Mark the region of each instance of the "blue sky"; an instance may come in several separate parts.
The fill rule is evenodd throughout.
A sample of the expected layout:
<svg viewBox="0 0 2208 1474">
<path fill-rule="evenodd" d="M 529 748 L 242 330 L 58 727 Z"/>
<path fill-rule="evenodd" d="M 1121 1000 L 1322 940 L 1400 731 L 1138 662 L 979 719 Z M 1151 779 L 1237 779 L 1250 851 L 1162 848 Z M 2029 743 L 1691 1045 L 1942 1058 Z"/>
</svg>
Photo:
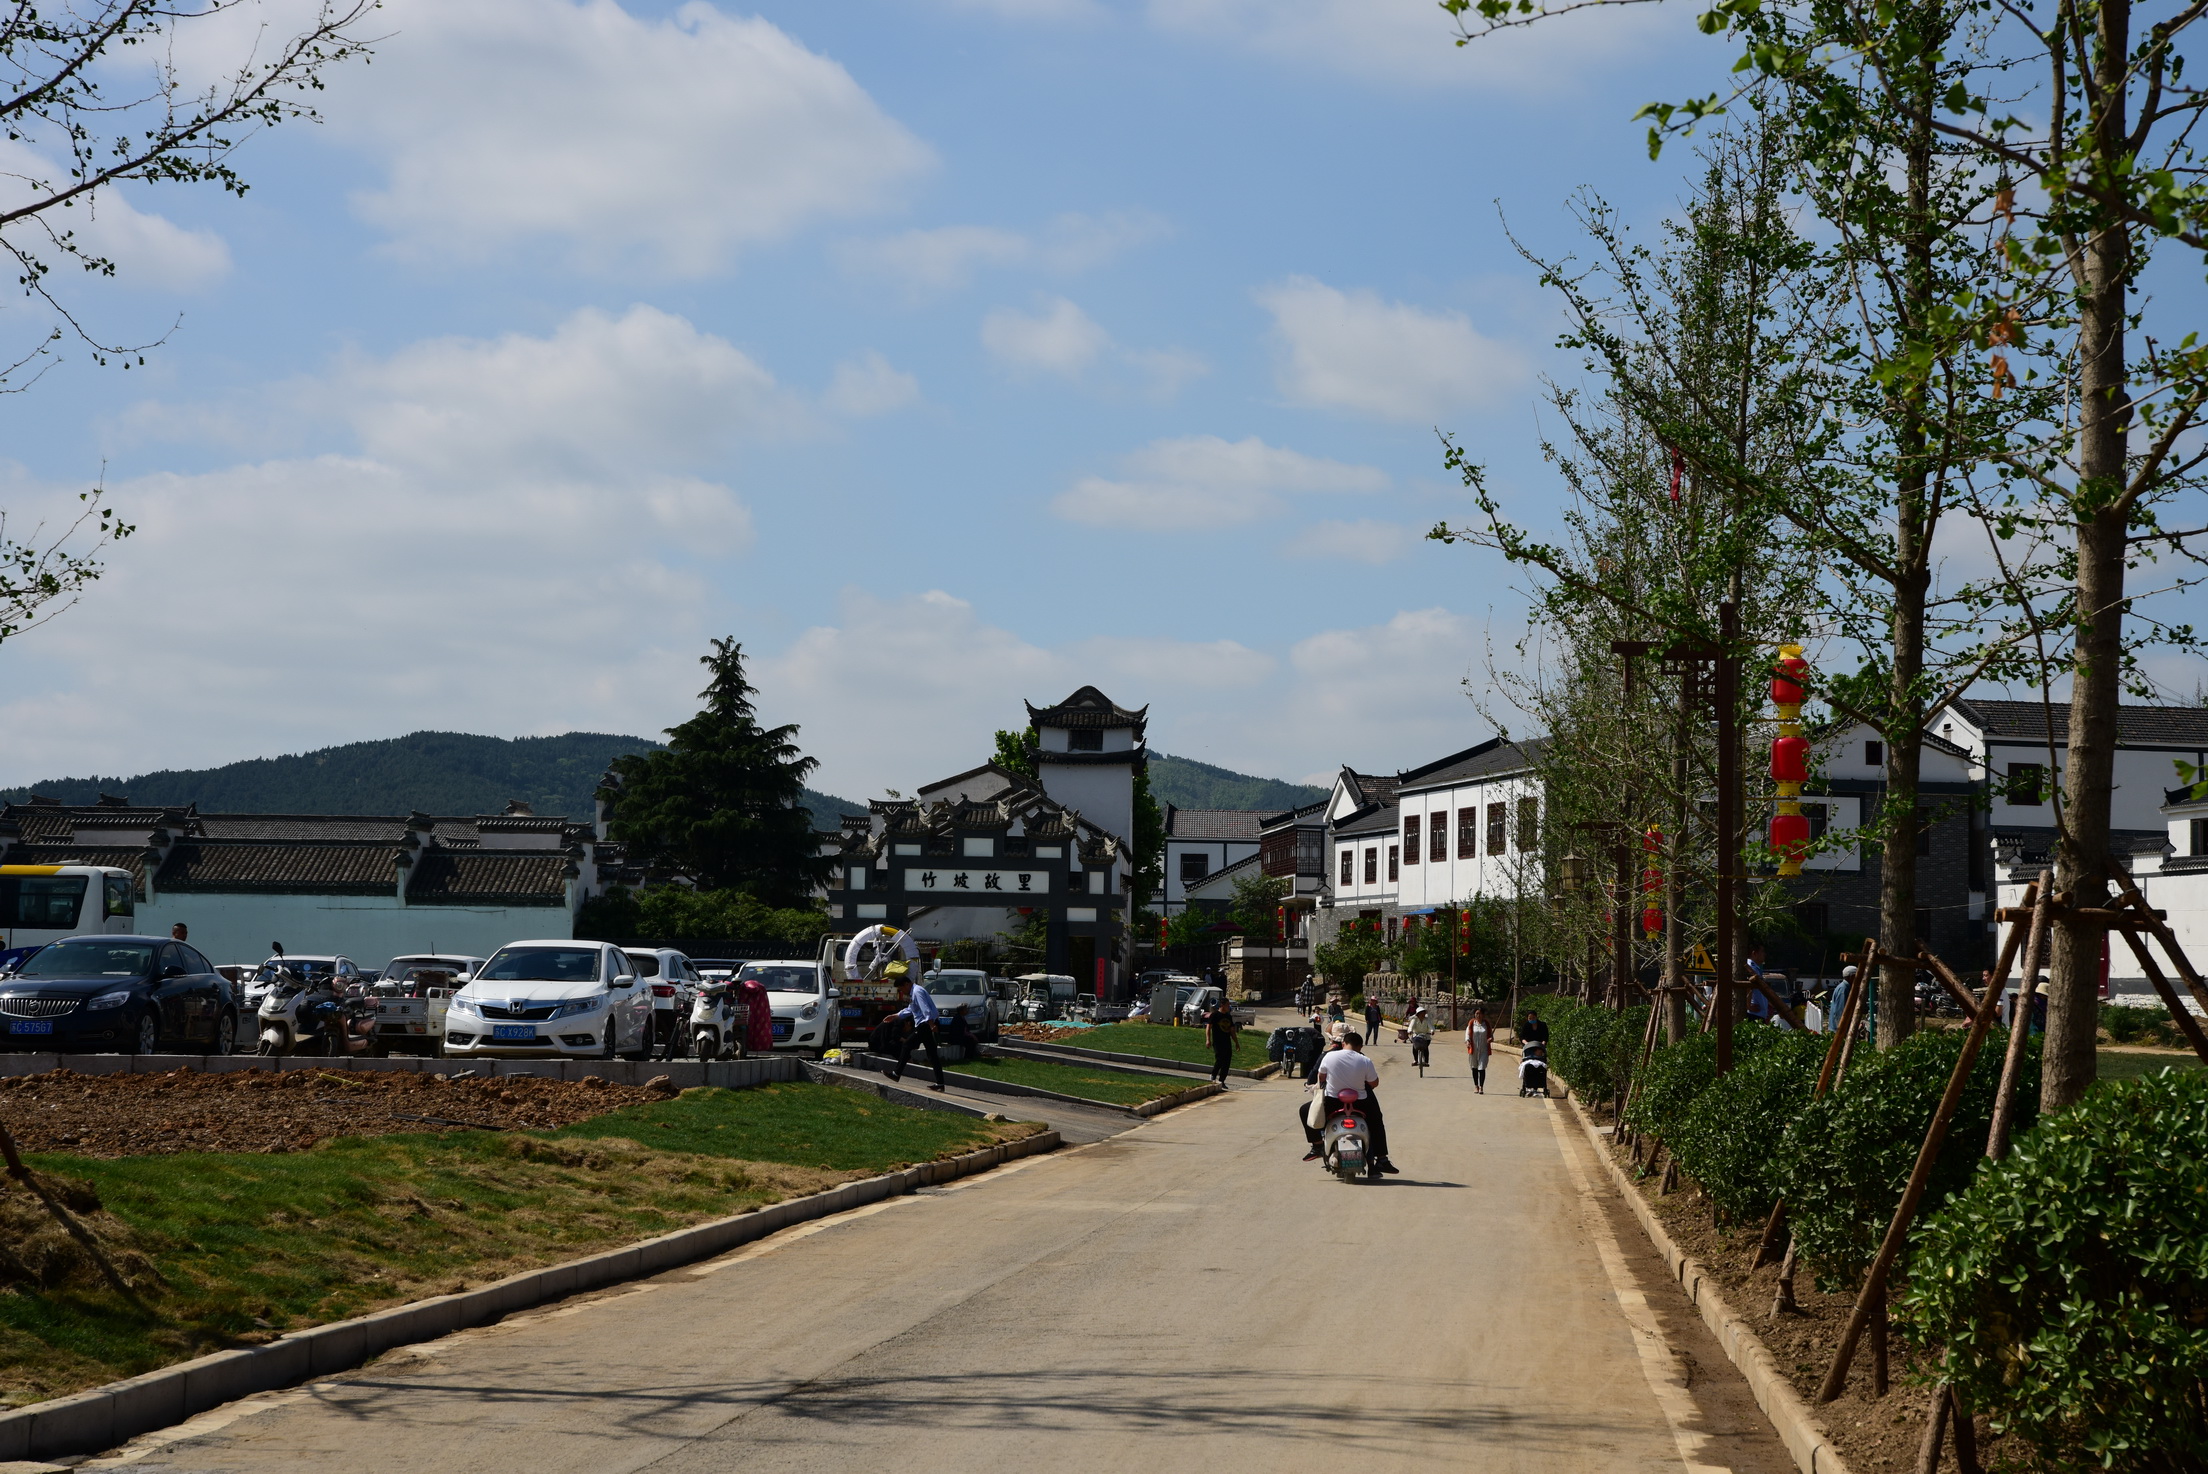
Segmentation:
<svg viewBox="0 0 2208 1474">
<path fill-rule="evenodd" d="M 1592 185 L 1646 226 L 1678 199 L 1685 152 L 1649 163 L 1633 108 L 1716 76 L 1723 57 L 1678 8 L 1616 10 L 1461 52 L 1429 0 L 868 0 L 742 8 L 627 0 L 386 0 L 376 61 L 332 76 L 322 126 L 285 126 L 244 149 L 245 199 L 167 188 L 110 200 L 89 230 L 118 259 L 117 284 L 68 288 L 103 332 L 146 335 L 183 318 L 144 370 L 97 369 L 77 350 L 30 393 L 0 400 L 14 465 L 3 498 L 17 529 L 100 475 L 139 530 L 77 609 L 0 650 L 8 742 L 0 781 L 202 764 L 433 727 L 501 734 L 659 730 L 693 710 L 706 638 L 733 632 L 754 656 L 765 717 L 798 722 L 832 792 L 909 788 L 985 754 L 990 730 L 1086 681 L 1151 710 L 1154 747 L 1277 777 L 1412 764 L 1485 736 L 1460 683 L 1516 631 L 1508 571 L 1416 535 L 1468 505 L 1440 468 L 1437 425 L 1469 441 L 1530 513 L 1551 487 L 1537 455 L 1539 375 L 1563 372 L 1553 308 L 1502 236 L 1497 209 L 1540 248 L 1568 249 L 1567 195 Z M 201 38 L 186 65 L 213 66 L 237 32 Z"/>
</svg>

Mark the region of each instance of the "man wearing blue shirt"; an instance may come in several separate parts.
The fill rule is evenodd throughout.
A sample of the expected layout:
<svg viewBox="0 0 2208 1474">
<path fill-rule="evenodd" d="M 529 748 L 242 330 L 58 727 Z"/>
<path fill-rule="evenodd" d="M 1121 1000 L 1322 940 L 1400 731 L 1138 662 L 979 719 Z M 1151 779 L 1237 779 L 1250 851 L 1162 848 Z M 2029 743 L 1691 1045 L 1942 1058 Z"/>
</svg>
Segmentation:
<svg viewBox="0 0 2208 1474">
<path fill-rule="evenodd" d="M 900 1080 L 908 1064 L 916 1039 L 924 1045 L 935 1082 L 929 1089 L 940 1093 L 946 1089 L 945 1074 L 941 1063 L 938 1042 L 940 1011 L 930 991 L 907 972 L 896 981 L 906 1006 L 890 1018 L 908 1018 L 911 1026 L 902 1032 L 895 1071 L 888 1077 L 893 1081 Z M 892 969 L 903 967 L 904 963 L 892 963 Z"/>
</svg>

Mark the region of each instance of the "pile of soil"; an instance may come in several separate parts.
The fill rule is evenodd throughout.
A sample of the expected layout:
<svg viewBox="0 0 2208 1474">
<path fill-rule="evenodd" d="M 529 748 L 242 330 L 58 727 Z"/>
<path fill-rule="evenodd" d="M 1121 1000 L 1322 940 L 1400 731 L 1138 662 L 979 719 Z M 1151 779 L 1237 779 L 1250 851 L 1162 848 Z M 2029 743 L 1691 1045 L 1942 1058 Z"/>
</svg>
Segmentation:
<svg viewBox="0 0 2208 1474">
<path fill-rule="evenodd" d="M 306 1150 L 327 1137 L 467 1129 L 551 1129 L 666 1096 L 655 1090 L 614 1085 L 596 1077 L 574 1082 L 526 1077 L 454 1079 L 432 1074 L 345 1072 L 303 1069 L 147 1074 L 78 1074 L 65 1068 L 37 1075 L 0 1078 L 0 1119 L 24 1150 L 106 1158 L 188 1152 L 282 1152 Z"/>
<path fill-rule="evenodd" d="M 1041 1023 L 1012 1023 L 1001 1026 L 1001 1033 L 1004 1037 L 1026 1040 L 1032 1042 L 1052 1042 L 1075 1041 L 1087 1030 L 1075 1028 L 1064 1028 Z"/>
<path fill-rule="evenodd" d="M 1849 1467 L 1861 1474 L 1914 1469 L 1923 1438 L 1929 1393 L 1919 1374 L 1930 1364 L 1904 1342 L 1896 1329 L 1889 1337 L 1889 1390 L 1883 1398 L 1872 1395 L 1871 1335 L 1863 1336 L 1841 1397 L 1821 1406 L 1815 1400 L 1854 1304 L 1854 1291 L 1820 1292 L 1807 1265 L 1798 1268 L 1795 1279 L 1796 1312 L 1774 1313 L 1779 1265 L 1750 1270 L 1764 1224 L 1716 1224 L 1710 1203 L 1691 1182 L 1667 1195 L 1660 1195 L 1661 1167 L 1638 1185 L 1679 1250 L 1703 1264 L 1733 1310 L 1754 1329 L 1815 1416 L 1821 1420 Z M 2020 1457 L 2023 1450 L 1990 1435 L 1983 1417 L 1974 1419 L 1980 1465 L 1998 1469 L 2005 1454 Z M 1630 1148 L 1611 1148 L 1630 1180 L 1634 1174 Z M 1953 1436 L 1948 1437 L 1940 1469 L 1955 1469 Z"/>
</svg>

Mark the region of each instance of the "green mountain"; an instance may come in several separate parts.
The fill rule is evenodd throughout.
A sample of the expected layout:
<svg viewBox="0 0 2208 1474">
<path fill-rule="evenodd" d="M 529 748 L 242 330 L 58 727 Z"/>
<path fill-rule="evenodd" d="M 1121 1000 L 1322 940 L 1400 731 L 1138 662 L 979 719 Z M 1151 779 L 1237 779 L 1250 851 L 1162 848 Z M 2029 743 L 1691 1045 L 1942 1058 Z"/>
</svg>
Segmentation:
<svg viewBox="0 0 2208 1474">
<path fill-rule="evenodd" d="M 1325 798 L 1328 789 L 1252 776 L 1189 759 L 1154 753 L 1149 760 L 1148 772 L 1152 795 L 1161 805 L 1169 803 L 1184 809 L 1227 809 L 1281 812 Z"/>
<path fill-rule="evenodd" d="M 91 804 L 104 792 L 144 805 L 197 804 L 203 812 L 402 815 L 417 810 L 442 815 L 500 813 L 510 799 L 526 801 L 539 814 L 588 819 L 594 812 L 592 792 L 613 757 L 661 746 L 646 738 L 574 732 L 552 737 L 512 739 L 426 731 L 392 739 L 354 743 L 296 755 L 248 760 L 204 770 L 165 770 L 127 778 L 58 779 L 0 791 L 0 799 L 21 802 L 36 794 L 75 804 Z M 863 806 L 807 789 L 805 797 L 817 823 L 825 825 L 841 814 L 865 812 Z"/>
</svg>

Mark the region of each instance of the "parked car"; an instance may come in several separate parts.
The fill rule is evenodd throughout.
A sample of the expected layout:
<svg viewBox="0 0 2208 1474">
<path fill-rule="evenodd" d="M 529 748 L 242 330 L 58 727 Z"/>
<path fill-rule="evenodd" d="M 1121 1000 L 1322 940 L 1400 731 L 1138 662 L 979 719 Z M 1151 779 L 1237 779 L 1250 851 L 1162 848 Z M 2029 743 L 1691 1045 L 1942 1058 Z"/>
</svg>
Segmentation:
<svg viewBox="0 0 2208 1474">
<path fill-rule="evenodd" d="M 842 1033 L 841 992 L 829 984 L 827 969 L 813 959 L 765 959 L 745 962 L 736 977 L 739 982 L 757 981 L 768 991 L 774 1049 L 810 1050 L 818 1055 L 840 1044 Z"/>
<path fill-rule="evenodd" d="M 576 1058 L 648 1058 L 653 1042 L 653 995 L 640 987 L 631 962 L 621 948 L 608 943 L 564 939 L 520 940 L 499 948 L 449 1002 L 442 1052 L 449 1057 L 550 1056 Z"/>
<path fill-rule="evenodd" d="M 1183 990 L 1179 1000 L 1179 1018 L 1186 1025 L 1200 1025 L 1204 1013 L 1227 995 L 1221 987 L 1205 985 Z M 1255 1005 L 1240 1003 L 1230 1003 L 1230 1012 L 1236 1026 L 1240 1028 L 1253 1026 L 1255 1022 Z"/>
<path fill-rule="evenodd" d="M 1003 994 L 992 990 L 990 978 L 982 970 L 946 968 L 926 975 L 925 982 L 943 1014 L 949 1016 L 962 1007 L 966 1010 L 967 1027 L 977 1042 L 992 1042 L 998 1038 L 1007 1007 Z"/>
<path fill-rule="evenodd" d="M 228 981 L 190 945 L 162 938 L 123 935 L 70 937 L 44 946 L 0 987 L 0 1017 L 7 1047 L 49 1050 L 117 1049 L 142 1055 L 173 1047 L 206 1054 L 234 1052 L 240 1026 L 238 1004 Z"/>
<path fill-rule="evenodd" d="M 1019 990 L 1015 1012 L 1027 1022 L 1049 1021 L 1067 1016 L 1075 1001 L 1078 985 L 1077 980 L 1069 975 L 1034 973 L 1021 976 L 1013 981 Z"/>
<path fill-rule="evenodd" d="M 675 949 L 629 949 L 627 955 L 634 965 L 641 986 L 648 988 L 653 998 L 655 1045 L 663 1048 L 686 1032 L 699 975 L 693 971 L 687 955 Z"/>
<path fill-rule="evenodd" d="M 485 959 L 465 954 L 411 954 L 391 959 L 368 988 L 375 1000 L 377 1040 L 383 1050 L 434 1055 L 440 1050 L 450 997 L 473 976 Z"/>
</svg>

